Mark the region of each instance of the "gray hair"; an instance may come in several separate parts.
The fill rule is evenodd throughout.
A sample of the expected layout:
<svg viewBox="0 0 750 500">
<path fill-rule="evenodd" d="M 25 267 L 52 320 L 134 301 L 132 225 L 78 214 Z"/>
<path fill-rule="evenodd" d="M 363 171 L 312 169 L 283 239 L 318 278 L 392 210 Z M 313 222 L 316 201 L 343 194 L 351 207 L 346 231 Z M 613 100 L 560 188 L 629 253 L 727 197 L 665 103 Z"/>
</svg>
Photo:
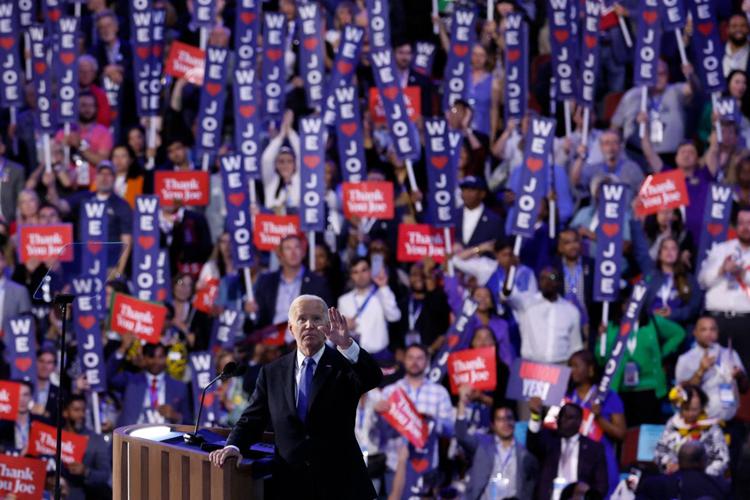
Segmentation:
<svg viewBox="0 0 750 500">
<path fill-rule="evenodd" d="M 322 307 L 327 321 L 331 321 L 327 313 L 328 307 L 326 302 L 320 297 L 315 295 L 309 294 L 304 294 L 295 298 L 290 305 L 288 315 L 291 324 L 292 318 L 296 318 L 296 311 L 298 305 L 305 301 L 314 301 L 319 303 Z"/>
</svg>

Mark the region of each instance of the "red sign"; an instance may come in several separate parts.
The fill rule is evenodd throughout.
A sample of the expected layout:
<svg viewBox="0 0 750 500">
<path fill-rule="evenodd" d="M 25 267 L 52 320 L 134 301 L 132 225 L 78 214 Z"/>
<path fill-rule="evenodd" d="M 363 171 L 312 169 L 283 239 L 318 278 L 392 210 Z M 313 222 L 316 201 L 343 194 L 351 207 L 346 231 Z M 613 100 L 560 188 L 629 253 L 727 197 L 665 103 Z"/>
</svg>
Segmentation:
<svg viewBox="0 0 750 500">
<path fill-rule="evenodd" d="M 679 207 L 689 205 L 689 200 L 684 173 L 678 169 L 670 171 L 649 175 L 642 184 L 638 194 L 636 209 L 636 215 L 642 216 L 656 213 L 665 209 L 673 209 Z"/>
<path fill-rule="evenodd" d="M 289 235 L 300 234 L 300 229 L 299 216 L 295 215 L 256 214 L 254 225 L 254 245 L 260 250 L 267 251 L 277 249 L 280 244 L 282 239 Z"/>
<path fill-rule="evenodd" d="M 110 326 L 111 330 L 121 334 L 131 333 L 148 343 L 159 343 L 167 311 L 166 307 L 157 303 L 140 300 L 128 295 L 116 293 L 111 307 Z"/>
<path fill-rule="evenodd" d="M 417 410 L 413 403 L 401 388 L 397 388 L 389 397 L 390 409 L 381 415 L 390 425 L 417 448 L 423 448 L 426 443 L 428 435 L 428 427 L 427 423 Z"/>
<path fill-rule="evenodd" d="M 0 381 L 0 420 L 8 420 L 15 421 L 17 417 L 20 394 L 20 390 L 21 384 L 15 382 L 5 381 Z"/>
<path fill-rule="evenodd" d="M 203 84 L 205 55 L 202 49 L 177 41 L 172 41 L 164 70 L 166 74 L 178 78 L 185 78 L 188 82 L 199 86 Z"/>
<path fill-rule="evenodd" d="M 71 245 L 73 241 L 73 226 L 69 223 L 64 224 L 48 225 L 24 225 L 20 227 L 19 236 L 19 259 L 22 264 L 31 259 L 40 261 L 57 260 L 67 262 L 73 261 L 73 255 L 72 248 L 68 247 L 61 255 L 61 252 L 66 245 Z"/>
<path fill-rule="evenodd" d="M 435 227 L 425 224 L 399 224 L 398 232 L 397 257 L 400 262 L 415 262 L 427 257 L 432 258 L 435 262 L 440 263 L 444 261 L 445 257 L 445 233 L 444 229 Z M 451 237 L 453 240 L 453 231 L 451 228 Z"/>
<path fill-rule="evenodd" d="M 154 191 L 159 197 L 160 203 L 166 205 L 172 205 L 176 203 L 192 206 L 204 206 L 208 204 L 209 200 L 209 173 L 204 171 L 156 171 L 154 177 Z"/>
<path fill-rule="evenodd" d="M 406 86 L 403 90 L 405 104 L 409 118 L 415 123 L 421 113 L 421 94 L 420 87 L 416 86 Z M 370 88 L 369 105 L 369 111 L 375 125 L 385 125 L 387 121 L 380 94 L 376 87 Z"/>
<path fill-rule="evenodd" d="M 213 307 L 219 292 L 220 279 L 216 278 L 212 278 L 198 284 L 193 301 L 193 307 L 197 310 L 209 314 L 213 313 Z"/>
<path fill-rule="evenodd" d="M 28 453 L 33 456 L 46 455 L 54 456 L 56 451 L 56 427 L 37 421 L 32 421 L 29 436 Z M 72 432 L 62 431 L 62 462 L 66 464 L 75 463 L 82 463 L 88 442 L 88 436 L 76 434 Z"/>
<path fill-rule="evenodd" d="M 43 460 L 23 457 L 18 457 L 2 454 L 0 457 L 0 498 L 12 498 L 16 500 L 38 500 L 43 497 L 46 474 L 46 465 Z"/>
<path fill-rule="evenodd" d="M 363 217 L 368 217 L 378 219 L 393 219 L 394 215 L 394 206 L 393 183 L 386 181 L 367 181 L 363 182 L 345 182 L 342 184 L 343 196 L 343 210 L 346 218 L 351 218 L 352 216 Z"/>
<path fill-rule="evenodd" d="M 494 390 L 496 387 L 496 360 L 495 347 L 484 347 L 486 348 L 471 349 L 454 352 L 449 355 L 448 362 L 448 369 L 451 391 L 454 395 L 458 394 L 458 388 L 463 385 L 468 385 L 475 389 L 482 391 L 487 390 Z"/>
</svg>

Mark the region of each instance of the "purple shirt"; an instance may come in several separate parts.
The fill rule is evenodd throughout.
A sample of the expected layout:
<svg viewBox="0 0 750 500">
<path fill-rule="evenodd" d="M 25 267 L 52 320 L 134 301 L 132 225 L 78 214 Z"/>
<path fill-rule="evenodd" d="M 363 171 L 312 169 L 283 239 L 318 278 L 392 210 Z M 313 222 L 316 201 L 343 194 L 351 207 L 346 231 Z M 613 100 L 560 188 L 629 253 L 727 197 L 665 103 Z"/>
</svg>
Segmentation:
<svg viewBox="0 0 750 500">
<path fill-rule="evenodd" d="M 707 167 L 699 167 L 694 173 L 694 175 L 686 179 L 687 190 L 690 203 L 685 209 L 685 224 L 687 228 L 693 236 L 693 241 L 700 241 L 704 219 L 704 214 L 706 199 L 710 185 L 715 180 Z"/>
</svg>

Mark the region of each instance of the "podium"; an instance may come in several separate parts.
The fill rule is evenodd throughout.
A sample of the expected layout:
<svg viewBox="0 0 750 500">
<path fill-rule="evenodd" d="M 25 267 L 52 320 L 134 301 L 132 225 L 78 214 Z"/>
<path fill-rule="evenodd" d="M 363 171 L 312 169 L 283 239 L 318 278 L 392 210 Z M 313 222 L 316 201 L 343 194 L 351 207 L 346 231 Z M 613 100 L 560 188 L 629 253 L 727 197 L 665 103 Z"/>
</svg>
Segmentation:
<svg viewBox="0 0 750 500">
<path fill-rule="evenodd" d="M 114 430 L 113 449 L 113 500 L 142 499 L 160 499 L 164 500 L 191 499 L 211 500 L 228 499 L 263 499 L 265 475 L 269 473 L 268 459 L 252 459 L 244 458 L 235 466 L 228 462 L 222 469 L 212 466 L 208 459 L 209 453 L 198 448 L 184 444 L 181 438 L 182 433 L 192 431 L 192 426 L 180 425 L 162 425 L 143 424 L 122 427 Z M 230 429 L 210 428 L 211 432 L 226 437 Z"/>
</svg>

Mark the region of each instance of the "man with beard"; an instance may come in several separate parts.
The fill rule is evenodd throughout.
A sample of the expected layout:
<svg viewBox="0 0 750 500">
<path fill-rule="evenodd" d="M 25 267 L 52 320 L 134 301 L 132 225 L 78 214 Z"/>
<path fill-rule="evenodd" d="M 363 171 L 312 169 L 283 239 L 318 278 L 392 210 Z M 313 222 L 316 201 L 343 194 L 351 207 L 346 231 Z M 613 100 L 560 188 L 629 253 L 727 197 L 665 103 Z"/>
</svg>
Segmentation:
<svg viewBox="0 0 750 500">
<path fill-rule="evenodd" d="M 603 445 L 579 434 L 583 415 L 581 407 L 574 404 L 566 404 L 561 408 L 557 417 L 557 431 L 542 428 L 543 407 L 541 399 L 534 397 L 529 402 L 531 417 L 528 427 L 526 445 L 530 452 L 536 456 L 541 465 L 541 469 L 536 491 L 536 498 L 543 499 L 557 498 L 567 485 L 575 483 L 585 483 L 589 488 L 597 491 L 602 496 L 608 492 L 607 466 Z"/>
<path fill-rule="evenodd" d="M 396 382 L 385 387 L 382 392 L 383 398 L 374 405 L 375 410 L 380 414 L 390 411 L 391 403 L 387 400 L 395 390 L 401 389 L 413 403 L 419 413 L 435 421 L 435 431 L 441 437 L 453 437 L 453 409 L 448 391 L 441 385 L 430 381 L 427 376 L 429 361 L 429 355 L 426 347 L 420 344 L 413 344 L 406 349 L 404 357 L 405 376 Z M 388 424 L 383 421 L 382 426 L 386 434 L 384 438 L 386 442 L 385 449 L 387 470 L 385 475 L 386 491 L 391 491 L 401 449 L 409 443 Z M 437 449 L 432 459 L 432 466 L 437 468 L 438 462 Z"/>
<path fill-rule="evenodd" d="M 719 340 L 722 345 L 727 345 L 727 341 L 731 340 L 732 346 L 738 353 L 744 366 L 750 366 L 750 274 L 748 270 L 750 266 L 750 207 L 744 206 L 737 212 L 736 227 L 737 238 L 713 246 L 702 266 L 698 278 L 701 285 L 706 291 L 705 306 L 708 313 L 716 319 L 720 334 Z"/>
<path fill-rule="evenodd" d="M 113 138 L 108 128 L 96 122 L 98 107 L 97 99 L 91 92 L 83 91 L 79 93 L 78 109 L 79 123 L 73 125 L 69 134 L 66 135 L 62 129 L 56 133 L 54 140 L 58 143 L 71 148 L 71 161 L 75 167 L 78 186 L 88 187 L 91 182 L 91 170 L 104 160 L 108 159 L 113 146 Z"/>
<path fill-rule="evenodd" d="M 748 68 L 750 49 L 750 45 L 748 42 L 748 36 L 750 29 L 747 18 L 742 14 L 736 14 L 729 18 L 727 29 L 727 33 L 728 37 L 724 52 L 722 64 L 724 75 L 726 78 L 732 70 L 739 70 L 747 73 L 750 68 Z"/>
<path fill-rule="evenodd" d="M 105 498 L 111 496 L 111 491 L 108 486 L 112 470 L 111 455 L 107 445 L 101 435 L 95 433 L 85 427 L 86 409 L 86 398 L 82 395 L 73 395 L 67 400 L 62 414 L 64 421 L 64 431 L 87 437 L 88 441 L 82 461 L 65 464 L 63 474 L 68 482 L 70 490 L 69 499 L 74 500 L 89 498 Z"/>
<path fill-rule="evenodd" d="M 603 162 L 599 164 L 584 164 L 585 157 L 579 155 L 573 165 L 571 172 L 571 183 L 576 186 L 579 195 L 584 196 L 590 192 L 590 186 L 593 179 L 602 174 L 615 177 L 619 181 L 625 183 L 629 186 L 631 193 L 637 193 L 644 177 L 642 170 L 638 165 L 623 154 L 620 134 L 615 130 L 608 130 L 601 133 L 599 141 L 603 158 Z"/>
<path fill-rule="evenodd" d="M 516 313 L 518 319 L 521 338 L 521 356 L 525 359 L 543 363 L 554 363 L 565 365 L 572 354 L 583 347 L 581 335 L 581 319 L 579 310 L 574 304 L 560 296 L 563 280 L 560 271 L 548 266 L 539 273 L 539 291 L 530 293 L 514 291 L 506 297 L 501 294 L 501 299 L 505 300 Z"/>
</svg>

